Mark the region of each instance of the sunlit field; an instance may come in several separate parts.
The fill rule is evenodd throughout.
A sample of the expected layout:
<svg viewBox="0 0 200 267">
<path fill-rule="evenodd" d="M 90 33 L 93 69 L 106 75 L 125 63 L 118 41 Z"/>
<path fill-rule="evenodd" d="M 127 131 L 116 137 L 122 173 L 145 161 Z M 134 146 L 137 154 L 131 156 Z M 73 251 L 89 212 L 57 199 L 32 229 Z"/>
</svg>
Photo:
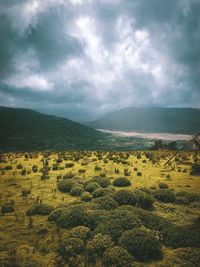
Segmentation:
<svg viewBox="0 0 200 267">
<path fill-rule="evenodd" d="M 1 203 L 0 226 L 0 266 L 115 266 L 119 267 L 134 266 L 198 266 L 200 259 L 200 177 L 193 172 L 194 156 L 193 152 L 180 152 L 167 166 L 163 166 L 173 153 L 172 151 L 116 152 L 86 152 L 70 152 L 20 153 L 12 153 L 2 154 L 0 166 L 0 199 Z"/>
</svg>

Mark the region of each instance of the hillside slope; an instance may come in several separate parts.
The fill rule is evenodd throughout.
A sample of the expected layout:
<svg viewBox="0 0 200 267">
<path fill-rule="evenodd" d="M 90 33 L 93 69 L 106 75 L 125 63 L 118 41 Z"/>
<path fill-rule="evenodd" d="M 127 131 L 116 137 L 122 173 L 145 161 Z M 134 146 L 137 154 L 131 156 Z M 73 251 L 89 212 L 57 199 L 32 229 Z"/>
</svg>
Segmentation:
<svg viewBox="0 0 200 267">
<path fill-rule="evenodd" d="M 200 131 L 200 109 L 182 108 L 127 108 L 114 112 L 110 113 L 95 121 L 86 124 L 97 129 L 116 130 L 127 131 L 150 132 L 152 133 L 157 132 L 188 134 L 194 134 Z"/>
<path fill-rule="evenodd" d="M 88 148 L 93 147 L 97 142 L 103 138 L 103 134 L 93 129 L 88 127 L 72 121 L 68 119 L 42 114 L 33 110 L 27 109 L 0 107 L 0 150 L 15 150 L 48 149 L 61 149 Z"/>
</svg>

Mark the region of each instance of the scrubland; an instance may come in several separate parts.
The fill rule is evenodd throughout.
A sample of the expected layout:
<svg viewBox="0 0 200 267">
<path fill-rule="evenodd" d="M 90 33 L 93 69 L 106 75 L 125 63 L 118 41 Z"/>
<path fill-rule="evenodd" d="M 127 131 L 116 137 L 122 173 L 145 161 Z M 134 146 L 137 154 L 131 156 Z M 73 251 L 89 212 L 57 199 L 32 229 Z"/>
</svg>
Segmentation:
<svg viewBox="0 0 200 267">
<path fill-rule="evenodd" d="M 105 152 L 86 151 L 25 153 L 6 153 L 1 155 L 0 174 L 0 266 L 114 266 L 118 267 L 139 266 L 199 266 L 200 260 L 200 176 L 193 171 L 194 157 L 193 152 L 180 152 L 167 166 L 163 165 L 171 155 L 173 151 L 161 151 Z"/>
</svg>

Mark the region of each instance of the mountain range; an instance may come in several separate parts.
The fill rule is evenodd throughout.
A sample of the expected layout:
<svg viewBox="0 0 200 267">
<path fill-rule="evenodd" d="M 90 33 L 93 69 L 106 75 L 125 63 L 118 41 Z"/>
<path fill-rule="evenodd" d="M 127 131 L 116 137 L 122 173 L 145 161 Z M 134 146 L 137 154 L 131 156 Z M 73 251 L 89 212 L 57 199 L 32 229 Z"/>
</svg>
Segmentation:
<svg viewBox="0 0 200 267">
<path fill-rule="evenodd" d="M 139 108 L 132 107 L 128 108 L 125 108 L 108 114 L 94 121 L 86 123 L 89 126 L 98 129 L 110 130 L 125 131 L 133 131 L 145 133 L 163 133 L 186 134 L 194 134 L 200 131 L 200 109 L 186 108 Z"/>
</svg>

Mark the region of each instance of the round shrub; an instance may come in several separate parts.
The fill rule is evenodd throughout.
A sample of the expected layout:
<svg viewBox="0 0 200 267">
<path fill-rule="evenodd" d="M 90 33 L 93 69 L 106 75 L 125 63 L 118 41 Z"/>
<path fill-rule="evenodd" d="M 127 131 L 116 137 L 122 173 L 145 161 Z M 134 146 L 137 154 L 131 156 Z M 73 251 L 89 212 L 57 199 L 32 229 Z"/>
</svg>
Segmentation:
<svg viewBox="0 0 200 267">
<path fill-rule="evenodd" d="M 136 206 L 144 209 L 152 209 L 153 205 L 153 198 L 148 194 L 140 190 L 136 190 L 134 193 L 134 195 L 136 202 Z"/>
<path fill-rule="evenodd" d="M 67 238 L 59 244 L 59 246 L 57 250 L 58 254 L 62 256 L 62 258 L 66 261 L 71 257 L 75 255 L 79 255 L 83 253 L 84 249 L 84 243 L 81 239 L 77 238 Z"/>
<path fill-rule="evenodd" d="M 131 184 L 130 180 L 125 177 L 118 177 L 120 178 L 116 178 L 113 182 L 113 185 L 117 187 L 126 187 L 131 185 Z"/>
<path fill-rule="evenodd" d="M 169 187 L 166 183 L 160 182 L 162 183 L 159 183 L 158 187 L 161 189 L 168 189 Z"/>
<path fill-rule="evenodd" d="M 96 176 L 98 177 L 94 177 L 93 176 L 92 181 L 97 183 L 102 187 L 104 188 L 110 185 L 111 183 L 110 179 L 106 177 L 104 177 Z"/>
<path fill-rule="evenodd" d="M 176 198 L 176 197 L 173 191 L 172 191 L 168 189 L 158 189 L 160 190 L 156 190 L 153 192 L 153 196 L 158 200 L 165 203 L 171 203 L 175 202 Z"/>
<path fill-rule="evenodd" d="M 100 189 L 96 189 L 92 194 L 94 198 L 102 197 L 104 196 L 108 196 L 112 197 L 114 195 L 115 191 L 115 189 L 113 188 L 98 188 Z"/>
<path fill-rule="evenodd" d="M 2 212 L 3 213 L 7 213 L 14 212 L 15 211 L 14 206 L 12 203 L 8 203 L 4 204 L 1 206 Z"/>
<path fill-rule="evenodd" d="M 78 185 L 74 186 L 73 186 L 70 191 L 70 194 L 73 196 L 79 196 L 84 192 L 84 188 L 82 186 Z"/>
<path fill-rule="evenodd" d="M 82 207 L 80 205 L 78 206 L 70 207 L 63 211 L 61 215 L 58 219 L 57 222 L 59 226 L 63 228 L 67 228 L 79 226 L 84 226 L 91 227 L 89 226 L 95 224 L 94 219 L 94 218 L 90 216 L 91 215 L 87 212 L 86 208 Z"/>
<path fill-rule="evenodd" d="M 70 192 L 70 191 L 74 185 L 75 183 L 75 181 L 71 179 L 64 179 L 60 181 L 57 185 L 58 189 L 62 192 L 66 193 Z"/>
<path fill-rule="evenodd" d="M 104 265 L 107 267 L 113 266 L 118 267 L 129 267 L 133 266 L 132 264 L 134 259 L 129 252 L 125 249 L 121 247 L 117 246 L 109 248 L 104 252 L 103 257 L 103 259 L 102 260 Z"/>
<path fill-rule="evenodd" d="M 48 221 L 52 222 L 56 222 L 62 213 L 63 211 L 63 209 L 59 208 L 54 210 L 49 214 L 48 219 Z"/>
<path fill-rule="evenodd" d="M 88 192 L 83 192 L 81 195 L 81 200 L 87 202 L 91 201 L 92 197 L 92 195 Z"/>
<path fill-rule="evenodd" d="M 90 229 L 90 228 L 83 226 L 78 226 L 74 228 L 73 227 L 70 233 L 70 237 L 80 238 L 80 239 L 84 241 L 89 240 L 92 234 L 91 230 Z"/>
<path fill-rule="evenodd" d="M 96 228 L 95 229 L 95 233 L 100 233 L 105 234 L 111 236 L 114 241 L 117 241 L 123 232 L 129 229 L 130 229 L 141 226 L 140 221 L 138 217 L 134 215 L 135 214 L 131 211 L 123 210 L 112 210 L 114 211 L 110 211 L 107 215 L 102 218 L 101 218 L 100 222 Z"/>
<path fill-rule="evenodd" d="M 28 209 L 26 213 L 28 216 L 41 215 L 49 215 L 54 209 L 54 207 L 53 206 L 41 203 L 42 204 L 37 204 L 32 206 L 32 207 Z"/>
<path fill-rule="evenodd" d="M 91 193 L 97 189 L 101 188 L 101 187 L 98 183 L 94 182 L 91 182 L 87 184 L 85 188 L 85 190 Z"/>
<path fill-rule="evenodd" d="M 134 205 L 136 204 L 136 200 L 133 192 L 128 190 L 121 190 L 117 191 L 114 195 L 114 199 L 118 202 L 119 205 Z"/>
<path fill-rule="evenodd" d="M 131 229 L 123 233 L 119 240 L 119 245 L 123 247 L 129 251 L 135 258 L 137 260 L 141 261 L 145 261 L 158 259 L 162 256 L 161 249 L 161 245 L 159 241 L 155 238 L 153 234 L 146 230 L 138 229 Z"/>
<path fill-rule="evenodd" d="M 97 206 L 98 209 L 102 209 L 109 210 L 114 209 L 118 207 L 118 203 L 112 198 L 107 196 L 103 196 L 105 197 L 100 197 L 95 199 L 94 202 Z"/>
<path fill-rule="evenodd" d="M 89 257 L 95 258 L 97 257 L 101 257 L 106 249 L 110 247 L 113 243 L 110 237 L 111 236 L 106 235 L 102 235 L 100 232 L 99 234 L 95 235 L 92 240 L 89 241 L 87 245 L 87 249 L 88 251 Z"/>
</svg>

